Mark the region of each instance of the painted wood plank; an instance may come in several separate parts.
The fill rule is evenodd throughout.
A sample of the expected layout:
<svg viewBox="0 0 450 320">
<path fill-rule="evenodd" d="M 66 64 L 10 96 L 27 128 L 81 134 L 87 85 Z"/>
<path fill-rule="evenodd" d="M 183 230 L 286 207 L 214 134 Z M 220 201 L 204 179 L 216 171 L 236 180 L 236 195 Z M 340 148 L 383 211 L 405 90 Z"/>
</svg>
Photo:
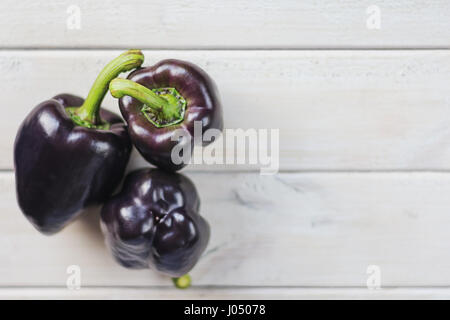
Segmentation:
<svg viewBox="0 0 450 320">
<path fill-rule="evenodd" d="M 446 288 L 393 288 L 374 290 L 355 288 L 233 288 L 191 288 L 187 290 L 179 290 L 171 288 L 123 288 L 110 287 L 106 288 L 82 288 L 78 290 L 70 290 L 63 288 L 0 288 L 0 299 L 91 299 L 101 299 L 124 300 L 128 299 L 139 300 L 169 300 L 173 299 L 180 300 L 261 300 L 278 300 L 285 300 L 348 299 L 420 299 L 433 300 L 450 298 L 450 290 Z"/>
<path fill-rule="evenodd" d="M 189 173 L 197 186 L 202 200 L 201 212 L 211 224 L 212 238 L 206 252 L 192 273 L 194 286 L 239 286 L 366 287 L 368 277 L 367 268 L 373 264 L 379 267 L 382 287 L 414 286 L 450 286 L 450 214 L 450 173 L 286 173 L 275 176 L 261 176 L 256 173 Z M 16 205 L 12 173 L 2 172 L 0 178 L 0 286 L 49 286 L 64 287 L 67 279 L 66 269 L 70 265 L 81 266 L 81 286 L 172 286 L 168 278 L 147 271 L 130 271 L 115 264 L 104 246 L 95 210 L 53 237 L 41 236 L 23 217 Z"/>
<path fill-rule="evenodd" d="M 443 50 L 409 51 L 181 51 L 145 51 L 147 65 L 168 57 L 192 61 L 207 70 L 216 81 L 223 99 L 226 128 L 261 129 L 280 129 L 280 167 L 284 170 L 450 170 L 449 130 L 450 108 L 448 85 L 450 78 L 450 51 Z M 2 101 L 4 116 L 0 117 L 0 169 L 11 169 L 14 136 L 21 121 L 34 106 L 58 93 L 69 92 L 85 96 L 97 74 L 109 59 L 117 55 L 120 51 L 0 51 L 0 72 L 3 77 L 0 88 L 5 93 Z M 227 170 L 258 169 L 250 165 L 199 165 L 189 167 L 189 170 Z M 112 110 L 118 111 L 117 103 L 109 94 L 104 103 Z M 134 166 L 145 166 L 146 162 L 136 155 L 132 161 Z M 225 153 L 234 157 L 236 151 L 227 149 Z"/>
<path fill-rule="evenodd" d="M 170 1 L 147 1 L 143 0 L 123 1 L 115 0 L 99 2 L 80 0 L 47 1 L 43 0 L 3 0 L 0 4 L 0 19 L 3 31 L 0 35 L 0 46 L 4 48 L 78 48 L 115 48 L 135 46 L 146 48 L 365 48 L 448 47 L 450 36 L 449 20 L 450 4 L 447 0 L 426 1 L 422 0 L 379 0 L 375 2 L 370 0 L 325 0 L 318 2 L 313 0 L 303 1 L 292 0 L 278 1 L 265 0 L 252 2 L 241 0 L 222 1 L 218 0 Z M 380 29 L 368 29 L 367 20 L 378 12 L 380 17 Z"/>
</svg>

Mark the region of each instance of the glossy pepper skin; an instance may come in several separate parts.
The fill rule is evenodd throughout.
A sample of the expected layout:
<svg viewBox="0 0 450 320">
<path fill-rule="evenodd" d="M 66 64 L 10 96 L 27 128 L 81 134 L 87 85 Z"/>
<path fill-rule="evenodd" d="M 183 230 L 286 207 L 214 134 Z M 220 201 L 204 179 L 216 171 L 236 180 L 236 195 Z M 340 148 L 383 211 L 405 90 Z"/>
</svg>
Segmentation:
<svg viewBox="0 0 450 320">
<path fill-rule="evenodd" d="M 122 179 L 131 151 L 131 142 L 127 133 L 126 125 L 118 115 L 101 108 L 101 103 L 108 89 L 109 82 L 122 72 L 131 70 L 141 65 L 143 61 L 143 54 L 138 50 L 129 50 L 111 61 L 99 74 L 85 100 L 77 96 L 66 94 L 61 94 L 41 103 L 32 110 L 24 120 L 17 133 L 14 146 L 14 160 L 17 200 L 22 212 L 39 231 L 45 234 L 54 234 L 75 218 L 88 206 L 102 203 L 107 199 Z"/>
<path fill-rule="evenodd" d="M 57 232 L 78 215 L 87 206 L 101 203 L 106 200 L 121 180 L 130 155 L 131 145 L 125 125 L 119 116 L 106 110 L 100 110 L 103 119 L 112 125 L 108 130 L 97 130 L 76 125 L 65 111 L 66 107 L 80 106 L 85 99 L 72 95 L 61 94 L 38 105 L 24 120 L 17 134 L 14 149 L 14 156 L 17 196 L 19 205 L 25 215 L 40 232 L 50 234 Z"/>
<path fill-rule="evenodd" d="M 165 274 L 175 277 L 182 276 L 192 269 L 205 249 L 209 240 L 210 232 L 208 223 L 198 214 L 200 203 L 197 191 L 193 183 L 185 176 L 156 169 L 142 169 L 131 173 L 126 178 L 121 192 L 111 198 L 104 206 L 101 213 L 101 225 L 107 244 L 116 260 L 125 267 L 138 269 L 145 268 L 155 269 Z"/>
<path fill-rule="evenodd" d="M 147 120 L 141 111 L 143 103 L 128 95 L 123 96 L 119 101 L 120 110 L 127 123 L 131 140 L 143 157 L 149 162 L 164 170 L 173 171 L 180 170 L 188 163 L 174 163 L 171 158 L 172 149 L 179 141 L 175 139 L 172 140 L 175 130 L 180 129 L 185 131 L 186 136 L 194 137 L 194 121 L 201 121 L 202 133 L 211 128 L 221 130 L 223 126 L 222 108 L 216 87 L 212 79 L 199 67 L 191 63 L 173 59 L 168 59 L 151 66 L 136 70 L 129 75 L 127 79 L 151 89 L 166 88 L 175 88 L 186 101 L 186 108 L 184 116 L 181 122 L 167 127 L 159 128 Z M 191 149 L 194 144 L 194 138 L 190 139 Z M 206 145 L 211 142 L 202 142 Z"/>
</svg>

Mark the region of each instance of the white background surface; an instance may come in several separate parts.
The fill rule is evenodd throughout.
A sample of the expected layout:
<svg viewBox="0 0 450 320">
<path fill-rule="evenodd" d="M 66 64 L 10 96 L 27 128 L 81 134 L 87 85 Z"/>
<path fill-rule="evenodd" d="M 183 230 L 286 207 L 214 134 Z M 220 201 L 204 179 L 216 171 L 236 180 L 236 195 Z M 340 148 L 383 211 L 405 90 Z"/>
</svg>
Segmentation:
<svg viewBox="0 0 450 320">
<path fill-rule="evenodd" d="M 0 298 L 255 298 L 450 298 L 450 273 L 450 2 L 445 0 L 355 1 L 237 1 L 59 1 L 3 0 L 0 4 L 0 65 L 2 100 L 0 130 Z M 107 61 L 126 48 L 143 48 L 147 66 L 165 58 L 179 58 L 197 63 L 215 79 L 223 99 L 226 128 L 280 128 L 280 174 L 273 176 L 260 176 L 256 168 L 247 166 L 193 166 L 182 171 L 197 183 L 202 201 L 201 212 L 212 225 L 212 237 L 208 249 L 192 273 L 194 286 L 188 291 L 174 290 L 169 279 L 149 271 L 131 271 L 116 265 L 105 248 L 98 224 L 98 208 L 53 237 L 45 237 L 35 231 L 18 209 L 15 197 L 12 155 L 14 137 L 20 122 L 34 106 L 58 93 L 68 92 L 85 96 L 97 74 Z M 82 289 L 73 292 L 66 288 L 66 268 L 74 263 L 82 269 Z M 381 271 L 381 290 L 369 290 L 366 286 L 368 265 L 378 265 Z M 381 30 L 371 30 L 366 27 L 367 8 L 375 4 L 381 9 Z M 81 30 L 67 29 L 68 8 L 73 4 L 81 9 Z M 129 169 L 146 165 L 139 155 L 134 154 Z M 104 105 L 117 112 L 117 102 L 108 95 Z"/>
</svg>

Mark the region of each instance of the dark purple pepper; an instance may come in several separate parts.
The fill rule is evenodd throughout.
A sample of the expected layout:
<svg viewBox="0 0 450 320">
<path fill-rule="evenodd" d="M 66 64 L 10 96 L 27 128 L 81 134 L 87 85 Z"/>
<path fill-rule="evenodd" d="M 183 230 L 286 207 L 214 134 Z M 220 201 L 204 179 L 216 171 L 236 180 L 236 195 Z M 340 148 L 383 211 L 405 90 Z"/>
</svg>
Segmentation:
<svg viewBox="0 0 450 320">
<path fill-rule="evenodd" d="M 154 169 L 142 169 L 131 173 L 125 178 L 123 189 L 104 204 L 101 214 L 101 223 L 106 242 L 116 260 L 125 267 L 138 269 L 145 268 L 151 268 L 174 277 L 178 277 L 184 275 L 192 269 L 205 249 L 209 240 L 210 232 L 208 223 L 198 214 L 200 203 L 197 191 L 193 183 L 186 176 Z"/>
<path fill-rule="evenodd" d="M 126 125 L 118 115 L 99 107 L 107 90 L 109 82 L 121 72 L 136 68 L 144 61 L 140 51 L 130 50 L 109 63 L 96 80 L 86 100 L 70 94 L 61 94 L 41 103 L 30 112 L 19 128 L 14 145 L 14 161 L 17 198 L 20 208 L 33 225 L 42 233 L 51 234 L 59 231 L 69 222 L 75 218 L 88 206 L 99 204 L 106 200 L 121 181 L 131 152 L 131 143 L 127 133 Z"/>
<path fill-rule="evenodd" d="M 169 59 L 160 62 L 153 66 L 136 70 L 128 76 L 128 80 L 122 79 L 115 79 L 110 84 L 110 90 L 113 97 L 120 98 L 119 103 L 121 112 L 128 125 L 128 130 L 133 143 L 144 158 L 149 162 L 163 169 L 170 171 L 181 170 L 187 163 L 175 163 L 170 155 L 173 149 L 181 140 L 174 137 L 176 129 L 182 130 L 186 137 L 190 137 L 190 149 L 192 154 L 194 127 L 194 122 L 199 121 L 203 133 L 209 129 L 223 130 L 222 109 L 216 87 L 212 79 L 199 67 L 191 63 L 179 60 Z M 202 143 L 206 145 L 212 141 Z M 191 154 L 186 157 L 190 159 Z"/>
</svg>

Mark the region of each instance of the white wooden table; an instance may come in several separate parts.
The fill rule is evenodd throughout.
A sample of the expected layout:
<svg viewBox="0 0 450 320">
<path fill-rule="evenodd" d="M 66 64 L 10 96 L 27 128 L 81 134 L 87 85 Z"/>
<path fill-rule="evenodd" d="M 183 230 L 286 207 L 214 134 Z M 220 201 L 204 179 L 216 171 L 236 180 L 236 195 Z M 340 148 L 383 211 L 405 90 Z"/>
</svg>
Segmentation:
<svg viewBox="0 0 450 320">
<path fill-rule="evenodd" d="M 2 101 L 0 127 L 0 298 L 200 298 L 284 298 L 450 298 L 450 2 L 446 0 L 359 1 L 355 0 L 210 1 L 86 1 L 2 0 L 0 4 L 0 65 Z M 212 225 L 212 237 L 208 249 L 192 273 L 194 287 L 185 291 L 175 290 L 168 278 L 147 271 L 131 271 L 116 265 L 105 248 L 98 224 L 98 208 L 53 237 L 41 236 L 23 217 L 16 204 L 12 156 L 14 136 L 20 122 L 37 103 L 64 91 L 86 96 L 91 83 L 107 61 L 126 48 L 143 48 L 147 66 L 164 58 L 179 58 L 197 63 L 215 79 L 223 99 L 226 128 L 280 128 L 280 174 L 262 177 L 255 168 L 244 166 L 195 166 L 182 171 L 196 183 L 202 198 L 201 212 Z M 67 269 L 71 264 L 81 266 L 82 281 L 80 290 L 66 289 Z M 381 289 L 368 290 L 368 267 L 375 265 L 380 269 Z M 367 28 L 367 21 L 379 8 L 381 29 Z M 145 162 L 135 153 L 129 169 L 145 166 Z M 108 95 L 104 104 L 117 112 L 117 102 Z M 80 30 L 74 21 L 80 9 Z"/>
</svg>

